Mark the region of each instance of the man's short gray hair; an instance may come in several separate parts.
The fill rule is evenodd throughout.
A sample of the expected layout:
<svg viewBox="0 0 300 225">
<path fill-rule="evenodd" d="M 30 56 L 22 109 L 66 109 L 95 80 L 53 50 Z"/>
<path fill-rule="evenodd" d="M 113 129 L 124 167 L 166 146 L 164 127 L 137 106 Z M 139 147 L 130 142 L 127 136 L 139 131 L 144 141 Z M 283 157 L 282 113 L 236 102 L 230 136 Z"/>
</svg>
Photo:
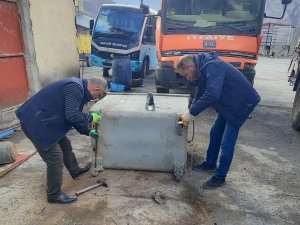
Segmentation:
<svg viewBox="0 0 300 225">
<path fill-rule="evenodd" d="M 98 77 L 100 78 L 89 78 L 88 81 L 89 82 L 94 85 L 94 86 L 98 88 L 102 91 L 105 91 L 107 88 L 107 82 L 104 78 Z"/>
<path fill-rule="evenodd" d="M 176 68 L 177 72 L 179 69 L 186 69 L 191 63 L 195 63 L 195 60 L 194 55 L 190 54 L 186 54 L 188 55 L 185 55 L 181 57 L 180 58 L 177 64 Z"/>
</svg>

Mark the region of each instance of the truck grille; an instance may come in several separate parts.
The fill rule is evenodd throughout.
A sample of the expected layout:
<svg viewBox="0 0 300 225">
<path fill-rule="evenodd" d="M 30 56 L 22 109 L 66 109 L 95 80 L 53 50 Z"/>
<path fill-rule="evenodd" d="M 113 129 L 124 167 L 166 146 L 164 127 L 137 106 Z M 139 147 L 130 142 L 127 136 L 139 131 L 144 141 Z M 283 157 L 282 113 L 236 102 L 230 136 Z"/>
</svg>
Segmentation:
<svg viewBox="0 0 300 225">
<path fill-rule="evenodd" d="M 243 52 L 220 51 L 216 51 L 216 52 L 218 55 L 219 56 L 230 57 L 243 58 L 255 60 L 256 58 L 256 54 Z M 162 56 L 164 57 L 181 56 L 187 54 L 195 54 L 200 53 L 211 52 L 211 50 L 206 50 L 208 51 L 168 51 L 162 52 Z"/>
<path fill-rule="evenodd" d="M 230 64 L 237 68 L 240 68 L 241 67 L 241 63 L 239 62 L 230 62 Z"/>
<path fill-rule="evenodd" d="M 103 59 L 107 59 L 112 60 L 113 58 L 112 59 L 112 54 L 117 57 L 119 56 L 120 57 L 125 56 L 125 55 L 108 52 L 105 52 L 97 50 L 94 46 L 92 46 L 91 51 L 92 54 L 96 56 L 101 57 Z"/>
</svg>

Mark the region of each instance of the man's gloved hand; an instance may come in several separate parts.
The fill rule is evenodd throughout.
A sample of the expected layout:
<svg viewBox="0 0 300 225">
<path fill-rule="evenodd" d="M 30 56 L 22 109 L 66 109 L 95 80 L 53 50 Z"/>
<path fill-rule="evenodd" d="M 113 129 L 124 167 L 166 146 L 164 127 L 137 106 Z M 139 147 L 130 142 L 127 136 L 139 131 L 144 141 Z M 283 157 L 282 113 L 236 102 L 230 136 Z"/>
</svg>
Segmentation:
<svg viewBox="0 0 300 225">
<path fill-rule="evenodd" d="M 89 136 L 95 139 L 98 139 L 99 135 L 99 133 L 95 130 L 91 130 L 89 134 Z"/>
<path fill-rule="evenodd" d="M 102 116 L 101 115 L 101 111 L 99 110 L 95 110 L 97 111 L 93 111 L 91 114 L 92 118 L 92 122 L 95 123 L 99 123 L 101 120 Z"/>
<path fill-rule="evenodd" d="M 190 114 L 189 110 L 184 113 L 185 114 L 180 115 L 180 121 L 182 122 L 183 126 L 187 127 L 190 120 L 192 120 L 195 118 Z"/>
<path fill-rule="evenodd" d="M 98 110 L 92 111 L 92 113 L 97 113 L 95 114 L 101 115 L 101 110 L 100 109 Z"/>
</svg>

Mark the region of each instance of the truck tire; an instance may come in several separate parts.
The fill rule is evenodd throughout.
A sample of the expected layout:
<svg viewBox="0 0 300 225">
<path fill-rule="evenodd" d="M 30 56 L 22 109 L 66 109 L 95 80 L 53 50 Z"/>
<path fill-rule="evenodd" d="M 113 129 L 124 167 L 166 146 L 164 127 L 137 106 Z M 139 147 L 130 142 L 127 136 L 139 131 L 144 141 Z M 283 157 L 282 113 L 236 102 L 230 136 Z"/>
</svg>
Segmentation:
<svg viewBox="0 0 300 225">
<path fill-rule="evenodd" d="M 295 130 L 300 131 L 300 84 L 298 84 L 298 86 L 295 96 L 293 105 L 292 114 L 292 126 Z"/>
<path fill-rule="evenodd" d="M 107 71 L 110 71 L 106 68 L 103 68 L 103 77 L 109 77 L 109 72 Z"/>
</svg>

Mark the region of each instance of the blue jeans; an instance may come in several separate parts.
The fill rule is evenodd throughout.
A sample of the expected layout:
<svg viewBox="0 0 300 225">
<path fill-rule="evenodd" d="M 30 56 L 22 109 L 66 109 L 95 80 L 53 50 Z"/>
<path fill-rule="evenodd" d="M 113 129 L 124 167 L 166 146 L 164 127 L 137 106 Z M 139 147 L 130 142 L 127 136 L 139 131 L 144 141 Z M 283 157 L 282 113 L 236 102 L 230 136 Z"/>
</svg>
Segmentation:
<svg viewBox="0 0 300 225">
<path fill-rule="evenodd" d="M 214 174 L 219 177 L 225 178 L 227 173 L 228 172 L 233 158 L 234 150 L 236 142 L 239 132 L 239 127 L 233 125 L 225 120 L 222 116 L 218 114 L 215 119 L 210 132 L 210 141 L 207 152 L 206 159 L 206 164 L 212 167 L 216 167 L 218 156 L 221 147 L 221 154 L 219 164 Z"/>
</svg>

